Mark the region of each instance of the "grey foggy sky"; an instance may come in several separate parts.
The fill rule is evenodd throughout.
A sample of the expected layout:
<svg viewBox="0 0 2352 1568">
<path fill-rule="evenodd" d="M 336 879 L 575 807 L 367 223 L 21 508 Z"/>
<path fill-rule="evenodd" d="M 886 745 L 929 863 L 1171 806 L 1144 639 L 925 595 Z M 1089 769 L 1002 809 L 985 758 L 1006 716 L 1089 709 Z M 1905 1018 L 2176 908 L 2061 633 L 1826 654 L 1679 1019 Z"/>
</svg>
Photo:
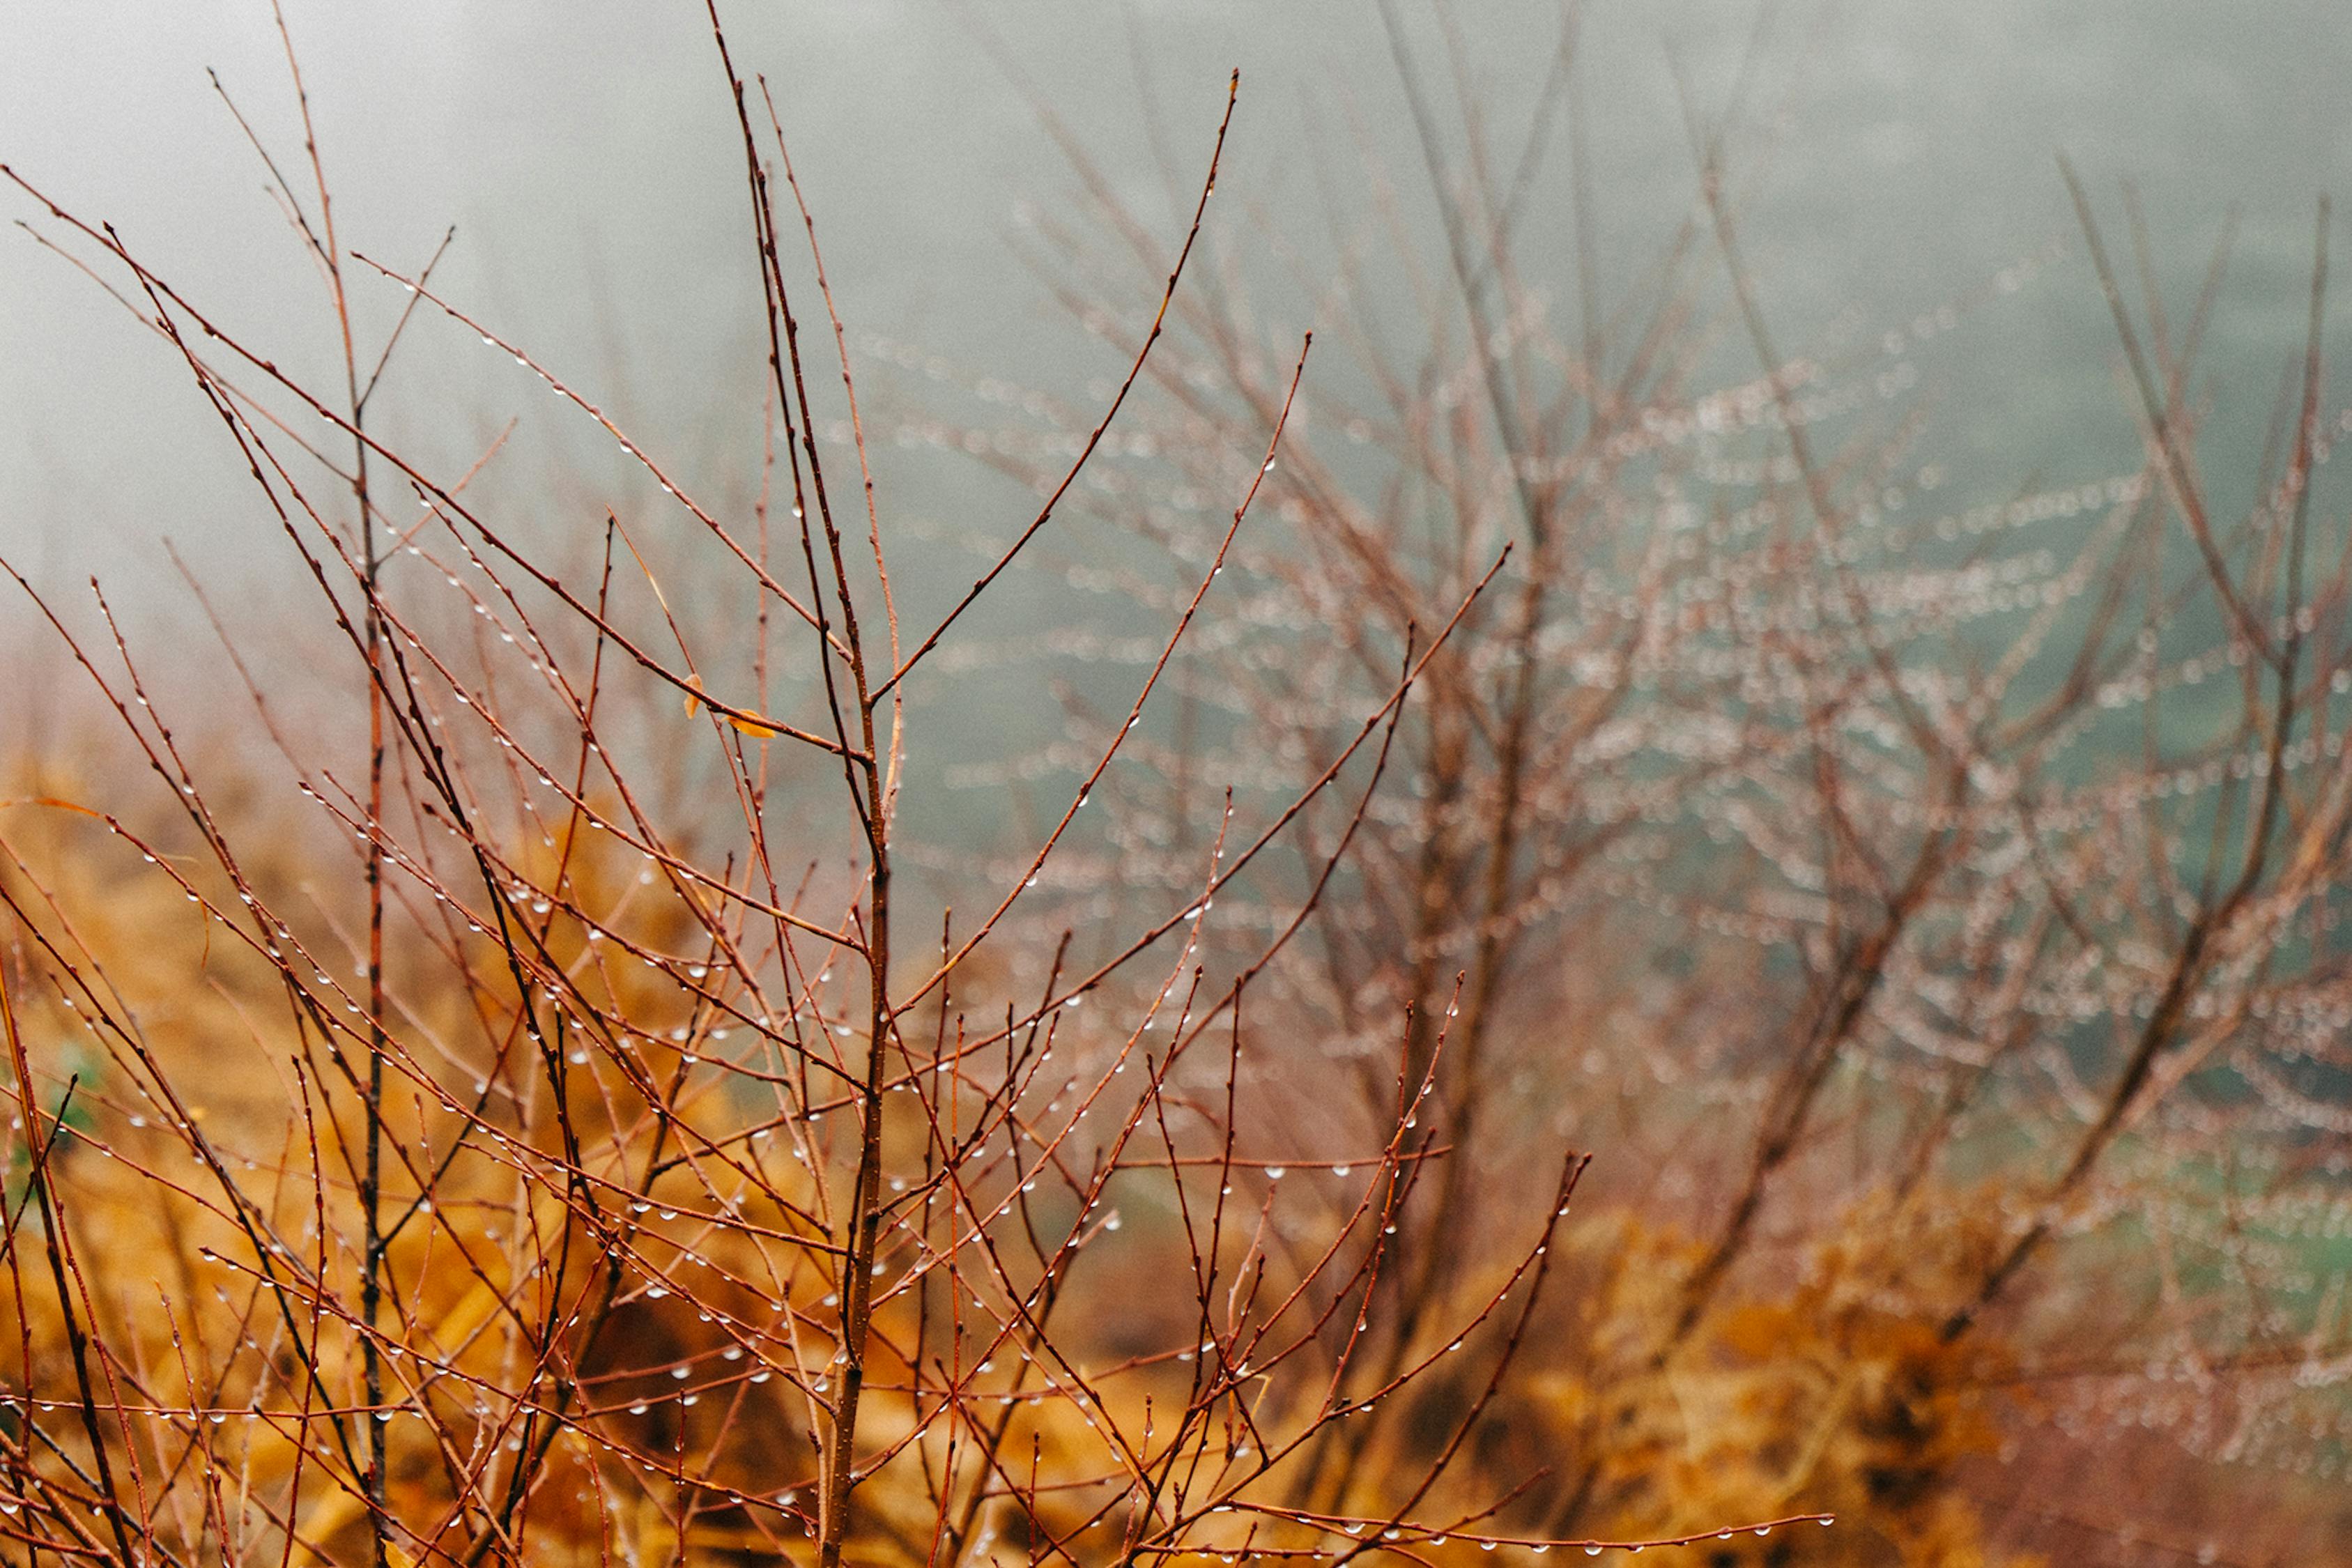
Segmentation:
<svg viewBox="0 0 2352 1568">
<path fill-rule="evenodd" d="M 2194 276 L 2225 204 L 2246 211 L 2234 295 L 2216 341 L 2268 347 L 2294 314 L 2313 194 L 2352 172 L 2352 127 L 2336 94 L 2352 26 L 2319 0 L 2090 0 L 2077 4 L 1886 2 L 1784 7 L 1758 92 L 1780 144 L 1754 203 L 1755 260 L 1792 349 L 1843 303 L 1900 319 L 2069 229 L 2051 153 L 2066 146 L 2095 180 L 2137 179 L 2174 279 Z M 344 244 L 412 265 L 452 222 L 459 232 L 442 287 L 675 450 L 718 468 L 741 457 L 756 361 L 737 145 L 699 5 L 678 0 L 295 2 L 289 7 L 335 184 Z M 1101 372 L 1006 240 L 1018 203 L 1051 208 L 1073 188 L 1066 164 L 949 0 L 816 0 L 725 7 L 742 65 L 773 79 L 853 330 L 914 342 L 1021 381 L 1073 390 Z M 262 0 L 0 0 L 0 159 L 83 215 L 110 219 L 177 284 L 291 363 L 328 366 L 321 292 L 262 193 L 259 172 L 204 75 L 214 65 L 283 158 L 299 154 L 283 66 Z M 978 10 L 1146 214 L 1170 222 L 1148 126 L 1152 115 L 1188 179 L 1204 151 L 1229 66 L 1244 68 L 1244 101 L 1220 194 L 1229 218 L 1313 225 L 1313 150 L 1343 170 L 1350 114 L 1424 216 L 1391 66 L 1370 4 L 1032 0 Z M 267 547 L 226 444 L 184 374 L 91 285 L 13 228 L 0 236 L 0 548 L 37 573 L 158 576 L 142 546 L 163 533 L 224 563 Z M 1689 166 L 1665 61 L 1678 52 L 1702 95 L 1722 91 L 1756 13 L 1745 0 L 1591 5 L 1592 115 L 1605 228 L 1602 272 L 1632 268 L 1690 198 Z M 511 411 L 525 417 L 513 469 L 528 472 L 546 395 L 460 333 L 420 331 L 387 418 L 455 454 Z M 2108 395 L 2096 300 L 2079 268 L 2051 290 L 2073 336 L 2012 319 L 1983 352 L 2016 378 L 2015 395 L 1963 412 L 1985 445 L 2017 409 Z M 1555 18 L 1550 3 L 1465 0 L 1454 7 L 1497 119 L 1513 120 L 1541 75 Z M 1566 248 L 1558 212 L 1529 227 L 1529 247 Z M 10 219 L 38 216 L 13 189 L 0 198 Z"/>
</svg>

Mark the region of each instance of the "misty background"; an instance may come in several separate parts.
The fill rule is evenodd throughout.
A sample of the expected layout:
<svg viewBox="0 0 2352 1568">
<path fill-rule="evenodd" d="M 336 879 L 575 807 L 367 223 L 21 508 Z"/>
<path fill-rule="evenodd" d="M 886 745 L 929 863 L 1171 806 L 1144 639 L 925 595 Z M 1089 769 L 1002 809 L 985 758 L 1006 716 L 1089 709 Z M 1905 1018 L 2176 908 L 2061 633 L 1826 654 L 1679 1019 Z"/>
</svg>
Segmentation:
<svg viewBox="0 0 2352 1568">
<path fill-rule="evenodd" d="M 2200 365 L 2224 395 L 2203 438 L 2217 495 L 2243 505 L 2281 370 L 2300 344 L 2313 198 L 2352 171 L 2352 129 L 2336 95 L 2352 23 L 2327 0 L 1829 5 L 1675 0 L 1583 6 L 1576 71 L 1595 195 L 1592 293 L 1607 306 L 1634 294 L 1697 199 L 1688 115 L 1737 123 L 1730 158 L 1748 257 L 1782 353 L 1804 356 L 1904 338 L 1907 393 L 1959 506 L 2136 468 L 2139 438 L 2116 378 L 2115 341 L 2054 163 L 2067 152 L 2111 212 L 2121 181 L 2137 185 L 2167 298 L 2184 314 L 2231 206 L 2241 227 Z M 1117 258 L 1042 114 L 1048 110 L 1163 246 L 1181 237 L 1234 67 L 1242 96 L 1211 216 L 1212 265 L 1249 281 L 1269 354 L 1286 355 L 1316 317 L 1335 237 L 1370 233 L 1388 198 L 1420 265 L 1443 267 L 1435 209 L 1378 5 L 1172 0 L 964 5 L 940 0 L 817 0 L 725 8 L 739 68 L 771 82 L 856 354 L 904 599 L 924 623 L 971 578 L 973 558 L 933 541 L 1010 536 L 1034 507 L 1025 489 L 959 453 L 911 452 L 889 432 L 936 416 L 982 425 L 1008 416 L 968 397 L 976 377 L 1044 393 L 1090 417 L 1125 365 L 1054 297 L 1068 268 L 1045 236 L 1068 228 Z M 288 8 L 346 247 L 412 273 L 454 226 L 436 289 L 608 411 L 706 504 L 742 515 L 757 482 L 763 351 L 737 131 L 703 8 L 694 4 L 293 4 Z M 5 0 L 0 6 L 0 163 L 83 218 L 109 223 L 186 297 L 315 385 L 339 375 L 324 284 L 291 235 L 209 69 L 303 191 L 299 121 L 275 22 L 262 1 Z M 133 614 L 188 616 L 163 538 L 248 615 L 297 590 L 285 544 L 185 370 L 95 284 L 17 226 L 0 237 L 0 553 L 51 592 L 94 572 Z M 615 496 L 657 511 L 649 479 L 531 373 L 429 310 L 413 323 L 369 417 L 391 444 L 458 473 L 512 428 L 474 490 L 508 519 L 591 538 Z M 1554 65 L 1564 12 L 1551 0 L 1483 0 L 1454 11 L 1468 94 L 1498 145 L 1516 150 Z M 1556 125 L 1516 240 L 1520 266 L 1564 315 L 1579 292 L 1564 126 Z M 1450 112 L 1454 75 L 1431 11 L 1401 3 L 1403 50 Z M 962 710 L 950 746 L 1034 741 L 1055 719 Z M 380 342 L 405 296 L 355 267 L 362 343 Z M 19 604 L 5 647 L 24 669 L 57 655 Z M 1147 321 L 1160 280 L 1129 265 L 1123 326 Z M 1013 584 L 990 609 L 1001 632 L 1045 602 Z M 65 232 L 13 186 L 0 207 L 57 239 Z M 1344 351 L 1323 350 L 1308 391 L 1348 384 Z M 1726 383 L 1755 374 L 1737 334 L 1721 333 Z M 1702 254 L 1706 308 L 1725 309 L 1719 263 Z M 1391 330 L 1426 332 L 1400 285 Z M 1116 272 L 1088 279 L 1096 297 L 1118 298 Z"/>
<path fill-rule="evenodd" d="M 2287 280 L 2307 264 L 2310 199 L 2352 170 L 2352 128 L 2337 94 L 2352 20 L 2326 0 L 1895 4 L 1782 6 L 1761 47 L 1752 100 L 1778 143 L 1749 202 L 1750 249 L 1788 353 L 1844 309 L 1899 322 L 2072 230 L 2052 154 L 2066 149 L 2103 193 L 2135 179 L 2175 285 L 2195 279 L 2230 203 L 2245 224 L 2209 366 L 2260 373 L 2301 306 Z M 1375 6 L 1188 0 L 963 6 L 939 0 L 824 0 L 728 7 L 742 65 L 772 81 L 853 332 L 884 333 L 1017 381 L 1075 388 L 1110 363 L 1081 346 L 1011 242 L 1021 206 L 1066 205 L 1072 176 L 1004 66 L 1009 58 L 1144 211 L 1167 213 L 1155 137 L 1187 181 L 1198 176 L 1230 67 L 1244 75 L 1220 216 L 1256 216 L 1315 238 L 1317 165 L 1346 174 L 1365 128 L 1416 220 L 1432 215 Z M 454 224 L 442 288 L 561 373 L 724 461 L 759 367 L 738 142 L 701 6 L 690 4 L 294 4 L 289 6 L 348 247 L 413 267 Z M 188 293 L 278 349 L 322 358 L 330 344 L 319 283 L 285 233 L 254 157 L 205 77 L 211 67 L 282 159 L 299 155 L 293 106 L 268 8 L 257 0 L 11 0 L 0 9 L 0 160 L 82 216 L 111 221 Z M 225 440 L 165 350 L 19 229 L 0 245 L 0 528 L 10 555 L 56 572 L 107 568 L 160 532 L 215 551 L 237 549 L 243 501 Z M 1585 6 L 1601 268 L 1630 277 L 1694 199 L 1693 165 L 1672 76 L 1679 60 L 1704 110 L 1720 107 L 1758 24 L 1748 0 Z M 2074 404 L 2081 437 L 2108 441 L 2123 427 L 2088 269 L 2074 265 L 1979 347 L 2013 392 L 2007 413 Z M 1488 0 L 1459 14 L 1492 124 L 1507 135 L 1540 88 L 1559 26 L 1554 5 Z M 415 382 L 477 396 L 480 419 L 558 420 L 510 364 L 431 321 L 410 347 Z M 1570 279 L 1564 161 L 1557 159 L 1523 243 Z M 2063 447 L 2043 418 L 2015 419 L 2021 471 Z M 1970 421 L 2003 412 L 1955 396 Z M 1414 33 L 1435 72 L 1435 34 Z M 37 215 L 11 190 L 11 219 Z"/>
</svg>

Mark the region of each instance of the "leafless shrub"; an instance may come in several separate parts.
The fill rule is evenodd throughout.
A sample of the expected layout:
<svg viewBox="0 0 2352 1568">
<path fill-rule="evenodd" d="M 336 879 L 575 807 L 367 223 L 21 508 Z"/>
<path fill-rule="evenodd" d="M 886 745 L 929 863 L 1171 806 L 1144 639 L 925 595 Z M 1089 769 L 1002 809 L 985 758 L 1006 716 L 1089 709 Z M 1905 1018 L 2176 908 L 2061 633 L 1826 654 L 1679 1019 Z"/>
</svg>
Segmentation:
<svg viewBox="0 0 2352 1568">
<path fill-rule="evenodd" d="M 1171 879 L 1199 780 L 1238 779 L 1277 800 L 1317 774 L 1404 638 L 1507 562 L 1427 669 L 1369 811 L 1314 802 L 1300 845 L 1351 841 L 1344 894 L 1314 903 L 1316 942 L 1286 948 L 1258 995 L 1297 1047 L 1266 1070 L 1296 1110 L 1339 1135 L 1384 1113 L 1396 1011 L 1449 1155 L 1355 1377 L 1370 1389 L 1443 1335 L 1427 1320 L 1488 1275 L 1530 1154 L 1562 1135 L 1605 1152 L 1563 1248 L 1578 1261 L 1541 1333 L 1555 1373 L 1490 1413 L 1470 1448 L 1509 1466 L 1564 1454 L 1565 1478 L 1517 1507 L 1545 1531 L 1641 1529 L 1714 1508 L 1833 1507 L 1857 1527 L 1805 1542 L 1805 1560 L 1979 1563 L 1988 1552 L 2173 1552 L 2189 1561 L 2324 1561 L 2337 1508 L 2273 1504 L 2276 1488 L 2345 1473 L 2346 950 L 2340 930 L 2352 786 L 2339 721 L 2352 670 L 2344 628 L 2352 531 L 2315 497 L 2331 447 L 2352 429 L 2322 376 L 2328 214 L 2321 205 L 2307 324 L 2251 505 L 2231 513 L 2200 478 L 2198 354 L 2225 275 L 2227 233 L 2187 314 L 2167 315 L 2135 205 L 2136 304 L 2081 182 L 2064 168 L 2147 446 L 2140 468 L 1958 500 L 1903 405 L 1916 348 L 2046 267 L 2046 252 L 1834 360 L 1789 358 L 1776 343 L 1741 255 L 1731 126 L 1694 116 L 1695 213 L 1628 300 L 1595 300 L 1589 258 L 1523 257 L 1515 237 L 1533 189 L 1565 188 L 1588 235 L 1571 7 L 1535 122 L 1514 139 L 1457 77 L 1450 127 L 1428 61 L 1397 50 L 1441 223 L 1425 247 L 1377 167 L 1343 181 L 1328 272 L 1227 277 L 1184 300 L 1150 367 L 1171 408 L 1082 499 L 1196 557 L 1217 534 L 1205 502 L 1258 461 L 1247 437 L 1287 396 L 1261 315 L 1286 281 L 1347 358 L 1299 393 L 1267 497 L 1288 531 L 1239 551 L 1244 618 L 1181 694 L 1198 714 L 1156 743 L 1157 780 L 1122 795 L 1093 888 Z M 1164 268 L 1162 243 L 1062 127 L 1093 221 L 1039 226 L 1042 270 L 1088 329 L 1129 343 L 1106 293 Z M 1335 1436 L 1297 1494 L 1328 1505 L 1419 1459 L 1416 1421 L 1453 1411 L 1438 1390 Z M 1220 929 L 1240 944 L 1320 873 L 1306 853 Z M 1041 471 L 1019 428 L 962 444 L 1033 482 Z M 1407 273 L 1419 315 L 1401 330 L 1379 268 Z M 1742 344 L 1753 374 L 1723 384 L 1725 343 Z M 1565 137 L 1569 174 L 1535 173 Z M 2170 1439 L 2161 1465 L 2132 1431 Z"/>
<path fill-rule="evenodd" d="M 1533 632 L 1524 572 L 1490 605 L 1499 553 L 1483 541 L 1356 647 L 1371 695 L 1317 736 L 1308 776 L 1207 814 L 1182 889 L 1133 892 L 1114 927 L 1037 938 L 1018 911 L 1230 585 L 1217 580 L 1272 480 L 1305 366 L 1303 342 L 1218 505 L 1225 520 L 1076 788 L 1010 877 L 960 889 L 982 911 L 909 925 L 898 816 L 909 678 L 953 646 L 961 616 L 1054 518 L 1154 357 L 1214 187 L 1217 151 L 1129 372 L 1019 538 L 929 630 L 902 633 L 846 340 L 763 85 L 739 75 L 711 14 L 739 123 L 768 335 L 771 450 L 751 516 L 704 506 L 596 405 L 434 287 L 345 245 L 305 100 L 299 160 L 253 142 L 331 300 L 341 374 L 316 388 L 212 318 L 155 262 L 11 170 L 44 237 L 113 290 L 213 407 L 314 593 L 312 668 L 254 668 L 236 605 L 209 599 L 259 755 L 222 759 L 166 721 L 148 672 L 195 656 L 24 591 L 107 711 L 131 765 L 12 802 L 1 890 L 14 919 L 0 984 L 17 1135 L 5 1243 L 15 1345 L 0 1434 L 0 1535 L 12 1560 L 419 1563 L 730 1556 L 932 1563 L 1305 1558 L 1663 1542 L 1815 1520 L 1808 1510 L 1713 1518 L 1615 1544 L 1520 1523 L 1549 1461 L 1508 1479 L 1470 1447 L 1523 1382 L 1581 1157 L 1552 1139 L 1510 1225 L 1440 1297 L 1421 1212 L 1459 1215 L 1458 1144 L 1494 985 L 1386 994 L 1349 1026 L 1359 1080 L 1379 1092 L 1345 1144 L 1309 1147 L 1259 1107 L 1253 1063 L 1282 1058 L 1255 1000 L 1334 898 L 1377 890 L 1396 832 L 1374 809 L 1405 716 L 1481 679 L 1454 640 L 1496 620 Z M 607 512 L 586 550 L 494 515 L 370 427 L 370 399 L 404 332 L 457 326 L 516 358 L 659 484 L 673 529 L 636 531 Z M 1282 853 L 1306 866 L 1279 921 L 1211 943 L 1211 902 Z M 755 591 L 753 624 L 716 627 L 677 601 L 696 573 Z M 1358 1462 L 1387 1409 L 1422 1388 L 1411 1464 Z M 388 342 L 360 342 L 357 293 L 397 286 L 409 301 Z"/>
</svg>

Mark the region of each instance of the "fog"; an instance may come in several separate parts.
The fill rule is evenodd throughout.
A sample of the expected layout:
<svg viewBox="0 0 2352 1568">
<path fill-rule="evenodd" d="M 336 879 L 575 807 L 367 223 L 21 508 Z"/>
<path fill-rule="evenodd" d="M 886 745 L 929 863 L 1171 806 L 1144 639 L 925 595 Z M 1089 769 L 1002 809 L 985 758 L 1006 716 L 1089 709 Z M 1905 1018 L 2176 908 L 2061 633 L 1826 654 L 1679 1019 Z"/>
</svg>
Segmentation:
<svg viewBox="0 0 2352 1568">
<path fill-rule="evenodd" d="M 1784 5 L 1763 28 L 1744 2 L 1589 5 L 1582 75 L 1595 174 L 1599 293 L 1640 273 L 1696 192 L 1676 70 L 1701 114 L 1740 100 L 1751 259 L 1787 352 L 1801 353 L 1833 320 L 1868 331 L 1971 289 L 2013 259 L 2074 240 L 2053 153 L 2069 151 L 2103 195 L 2136 180 L 2168 285 L 2191 289 L 2229 205 L 2244 214 L 2235 266 L 2205 363 L 2216 375 L 2270 378 L 2295 328 L 2313 195 L 2352 170 L 2352 136 L 2333 79 L 2352 33 L 2341 7 L 2320 2 Z M 1218 210 L 1245 259 L 1276 236 L 1312 250 L 1334 184 L 1346 198 L 1385 168 L 1426 240 L 1433 212 L 1376 6 L 1193 1 L 976 5 L 870 0 L 727 8 L 741 67 L 772 81 L 851 327 L 1022 384 L 1076 393 L 1111 368 L 1103 348 L 1073 331 L 1029 259 L 1020 212 L 1061 213 L 1076 184 L 1034 108 L 1047 104 L 1139 211 L 1172 239 L 1234 66 L 1244 86 Z M 757 436 L 756 319 L 737 139 L 703 10 L 692 4 L 294 4 L 288 7 L 347 247 L 412 268 L 455 226 L 439 281 L 448 296 L 602 402 L 702 479 L 742 472 Z M 0 9 L 0 160 L 76 215 L 110 223 L 178 289 L 289 363 L 326 372 L 333 342 L 322 289 L 267 193 L 258 161 L 205 75 L 211 67 L 277 156 L 299 167 L 299 123 L 271 14 L 257 1 L 8 0 Z M 258 570 L 271 545 L 227 440 L 172 356 L 86 278 L 16 227 L 0 243 L 0 549 L 42 582 L 98 570 L 132 598 L 162 580 L 148 546 L 163 535 L 229 571 Z M 2000 458 L 1986 485 L 2131 458 L 2096 286 L 2070 247 L 2064 263 L 1929 374 L 1945 440 Z M 579 458 L 580 434 L 522 372 L 440 321 L 420 326 L 390 379 L 388 428 L 453 458 L 520 414 L 502 476 L 526 487 Z M 1480 108 L 1507 144 L 1524 124 L 1556 47 L 1554 6 L 1486 0 L 1456 10 Z M 1573 288 L 1564 164 L 1555 156 L 1531 201 L 1522 254 Z M 1404 6 L 1408 52 L 1439 82 L 1447 68 L 1426 11 Z M 65 232 L 14 187 L 0 204 L 54 239 Z M 370 278 L 359 291 L 379 329 L 395 306 L 392 286 Z M 1270 337 L 1308 325 L 1308 304 L 1271 301 Z M 893 500 L 917 510 L 944 499 L 912 479 Z"/>
</svg>

